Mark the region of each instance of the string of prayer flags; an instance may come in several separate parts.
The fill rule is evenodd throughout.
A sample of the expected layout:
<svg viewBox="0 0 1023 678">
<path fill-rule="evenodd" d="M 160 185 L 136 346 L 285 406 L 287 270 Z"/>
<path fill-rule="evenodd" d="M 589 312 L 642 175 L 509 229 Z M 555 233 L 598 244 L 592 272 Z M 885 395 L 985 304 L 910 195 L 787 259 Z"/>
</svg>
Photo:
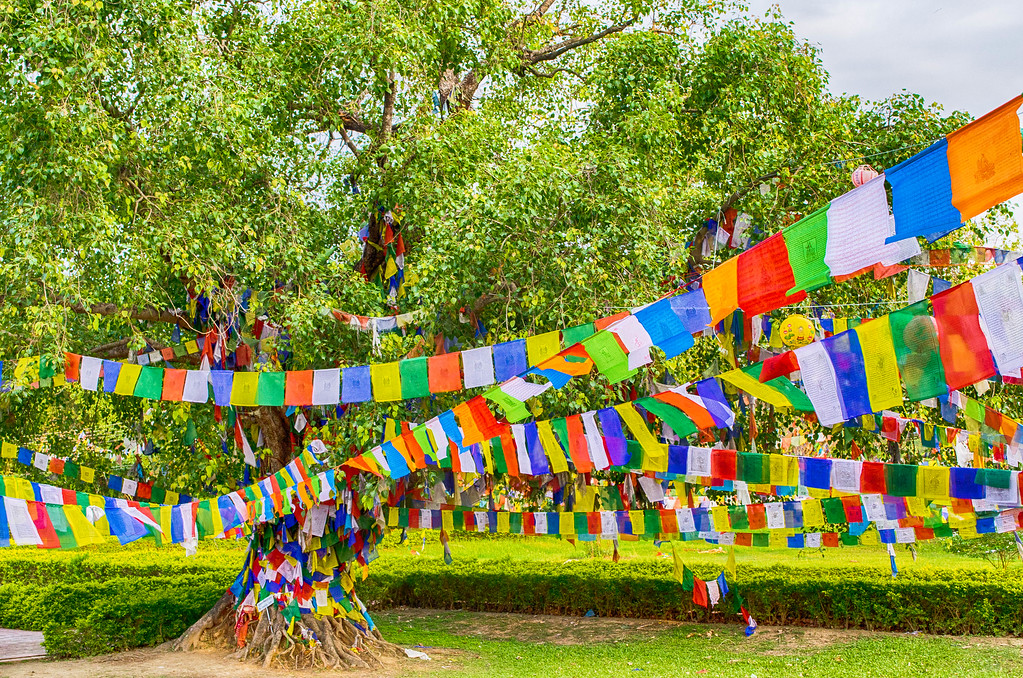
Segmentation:
<svg viewBox="0 0 1023 678">
<path fill-rule="evenodd" d="M 861 506 L 859 497 L 779 502 L 726 508 L 722 506 L 689 508 L 630 510 L 520 512 L 468 509 L 388 507 L 387 523 L 391 528 L 459 530 L 496 534 L 547 535 L 571 538 L 599 537 L 606 539 L 626 538 L 663 540 L 674 539 L 702 539 L 712 544 L 762 547 L 784 545 L 790 548 L 835 548 L 840 546 L 909 543 L 953 535 L 956 528 L 962 535 L 1015 532 L 1021 528 L 1019 508 L 974 513 L 961 508 L 945 513 L 923 503 L 910 511 L 905 499 L 872 495 Z M 698 591 L 702 583 L 711 603 L 710 591 L 716 589 L 719 599 L 735 589 L 720 575 L 712 580 L 701 580 L 682 561 L 673 546 L 673 574 L 685 591 Z M 754 511 L 759 515 L 778 516 L 776 524 L 750 529 L 735 526 L 737 516 Z M 824 525 L 821 507 L 828 504 L 828 522 L 848 523 L 848 530 L 840 532 L 795 531 Z M 807 510 L 812 507 L 817 516 L 807 519 Z"/>
<path fill-rule="evenodd" d="M 1023 150 L 1021 146 L 1020 124 L 1017 112 L 1023 99 L 1016 97 L 1004 105 L 945 137 L 930 147 L 887 171 L 887 178 L 892 187 L 895 234 L 888 238 L 889 242 L 922 235 L 931 240 L 936 239 L 992 206 L 1009 199 L 1023 191 Z"/>
</svg>

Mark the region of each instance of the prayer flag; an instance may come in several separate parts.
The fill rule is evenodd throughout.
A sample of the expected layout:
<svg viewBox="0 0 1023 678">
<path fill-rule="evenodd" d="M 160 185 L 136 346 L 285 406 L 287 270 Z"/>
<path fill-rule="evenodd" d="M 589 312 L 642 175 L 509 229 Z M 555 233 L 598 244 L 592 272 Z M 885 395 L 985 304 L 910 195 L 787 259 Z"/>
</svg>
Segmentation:
<svg viewBox="0 0 1023 678">
<path fill-rule="evenodd" d="M 526 338 L 526 348 L 529 366 L 535 366 L 558 353 L 561 347 L 560 343 L 561 339 L 560 331 L 554 331 L 537 335 L 533 335 Z"/>
<path fill-rule="evenodd" d="M 733 257 L 703 275 L 701 284 L 710 312 L 711 324 L 719 322 L 738 308 L 738 257 Z"/>
<path fill-rule="evenodd" d="M 986 333 L 998 372 L 1004 376 L 1020 376 L 1020 370 L 1023 365 L 1023 277 L 1019 262 L 1012 262 L 995 268 L 974 278 L 971 282 L 980 315 L 984 322 Z"/>
<path fill-rule="evenodd" d="M 821 342 L 834 368 L 840 393 L 844 419 L 850 419 L 874 412 L 870 402 L 865 370 L 865 360 L 856 331 L 847 331 L 825 339 Z"/>
<path fill-rule="evenodd" d="M 529 366 L 527 361 L 525 341 L 520 339 L 495 345 L 493 349 L 494 363 L 497 382 L 503 382 L 511 378 L 525 373 Z"/>
<path fill-rule="evenodd" d="M 970 385 L 994 375 L 996 370 L 985 336 L 979 321 L 979 311 L 971 284 L 967 282 L 932 297 L 941 360 L 948 389 L 955 390 Z"/>
<path fill-rule="evenodd" d="M 887 237 L 892 233 L 885 184 L 885 177 L 881 175 L 831 201 L 827 211 L 827 243 L 823 261 L 832 276 L 847 276 L 871 266 L 881 261 Z"/>
<path fill-rule="evenodd" d="M 402 391 L 399 362 L 389 362 L 391 363 L 374 364 L 370 366 L 374 401 L 381 402 L 402 400 Z"/>
<path fill-rule="evenodd" d="M 131 364 L 123 364 L 120 367 L 113 393 L 121 395 L 133 396 L 135 386 L 141 374 L 142 366 Z"/>
<path fill-rule="evenodd" d="M 182 401 L 186 378 L 188 371 L 180 369 L 165 369 L 164 374 L 161 397 L 160 399 L 167 401 Z"/>
<path fill-rule="evenodd" d="M 635 375 L 635 371 L 631 371 L 629 365 L 629 359 L 615 335 L 611 331 L 602 330 L 582 342 L 587 353 L 594 363 L 598 371 L 602 374 L 613 384 Z"/>
<path fill-rule="evenodd" d="M 339 401 L 339 393 L 341 385 L 341 376 L 339 368 L 313 370 L 313 375 L 311 401 L 313 405 L 336 405 Z"/>
<path fill-rule="evenodd" d="M 287 372 L 260 372 L 257 389 L 257 401 L 259 405 L 268 406 L 283 406 L 285 402 Z"/>
<path fill-rule="evenodd" d="M 691 292 L 675 296 L 669 298 L 672 310 L 679 318 L 690 334 L 700 333 L 713 323 L 705 292 L 702 288 Z"/>
<path fill-rule="evenodd" d="M 831 283 L 830 271 L 824 260 L 828 238 L 828 205 L 782 230 L 790 265 L 795 281 L 788 294 L 795 294 L 800 291 L 811 291 Z"/>
<path fill-rule="evenodd" d="M 341 390 L 341 402 L 346 403 L 364 402 L 372 400 L 372 383 L 370 366 L 356 366 L 342 369 Z M 314 391 L 315 393 L 316 377 L 314 373 Z"/>
<path fill-rule="evenodd" d="M 963 222 L 1008 199 L 1023 191 L 1023 144 L 1021 140 L 1019 110 L 1023 97 L 1017 96 L 1005 104 L 947 136 L 948 143 L 947 156 L 951 190 L 951 201 L 960 214 Z"/>
<path fill-rule="evenodd" d="M 890 243 L 921 235 L 925 235 L 958 227 L 963 220 L 960 212 L 952 203 L 952 190 L 949 169 L 947 139 L 942 139 L 930 147 L 886 171 L 886 177 L 892 188 L 892 202 L 895 224 L 895 234 L 888 237 L 886 241 Z"/>
<path fill-rule="evenodd" d="M 238 406 L 256 406 L 258 403 L 258 387 L 259 373 L 239 371 L 234 373 L 230 399 L 231 405 Z M 142 368 L 145 369 L 156 369 L 154 368 Z"/>
<path fill-rule="evenodd" d="M 707 587 L 707 583 L 703 580 L 694 576 L 693 579 L 693 603 L 702 607 L 707 608 L 709 604 L 709 600 Z"/>
<path fill-rule="evenodd" d="M 161 368 L 146 366 L 141 368 L 138 378 L 134 386 L 133 393 L 134 397 L 140 397 L 153 400 L 160 400 L 163 392 L 163 386 L 164 370 Z"/>
<path fill-rule="evenodd" d="M 428 370 L 428 358 L 424 357 L 401 359 L 399 365 L 402 400 L 424 397 L 428 397 L 430 393 Z"/>
<path fill-rule="evenodd" d="M 841 394 L 838 388 L 838 381 L 835 369 L 822 343 L 816 342 L 796 349 L 795 353 L 800 369 L 801 376 L 806 393 L 812 403 L 818 419 L 823 426 L 831 426 L 844 420 Z"/>
<path fill-rule="evenodd" d="M 900 382 L 896 355 L 890 326 L 887 315 L 875 320 L 861 324 L 853 330 L 861 347 L 866 347 L 863 364 L 866 383 L 866 393 L 869 400 L 870 412 L 877 412 L 903 405 L 902 387 Z"/>
<path fill-rule="evenodd" d="M 786 292 L 796 285 L 783 233 L 779 231 L 758 245 L 738 255 L 737 271 L 738 305 L 749 317 L 802 301 L 806 296 L 806 291 L 799 291 L 791 295 Z"/>
<path fill-rule="evenodd" d="M 454 352 L 428 358 L 429 374 L 429 389 L 431 393 L 441 393 L 461 390 L 462 386 L 460 367 L 459 352 Z"/>
<path fill-rule="evenodd" d="M 182 392 L 182 400 L 186 402 L 199 403 L 206 403 L 209 398 L 209 387 L 210 389 L 209 371 L 195 370 L 188 370 L 185 376 L 184 388 Z"/>
<path fill-rule="evenodd" d="M 909 400 L 918 401 L 948 393 L 948 388 L 944 380 L 944 371 L 938 349 L 937 326 L 933 318 L 928 312 L 928 301 L 926 300 L 891 313 L 888 317 L 900 373 L 905 384 Z"/>
<path fill-rule="evenodd" d="M 489 346 L 462 351 L 462 361 L 464 373 L 464 385 L 466 389 L 495 384 L 493 348 Z"/>
</svg>

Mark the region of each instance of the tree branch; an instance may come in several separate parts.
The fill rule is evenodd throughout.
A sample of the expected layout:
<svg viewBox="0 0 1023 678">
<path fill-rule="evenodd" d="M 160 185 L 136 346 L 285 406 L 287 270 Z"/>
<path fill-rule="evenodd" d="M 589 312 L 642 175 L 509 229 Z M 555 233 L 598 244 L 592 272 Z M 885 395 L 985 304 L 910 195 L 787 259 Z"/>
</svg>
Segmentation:
<svg viewBox="0 0 1023 678">
<path fill-rule="evenodd" d="M 151 306 L 145 307 L 123 308 L 111 303 L 99 303 L 88 306 L 75 302 L 66 302 L 57 300 L 60 304 L 77 314 L 88 315 L 115 316 L 125 313 L 132 319 L 150 322 L 160 322 L 190 326 L 190 320 L 183 310 L 177 309 L 157 309 Z"/>
<path fill-rule="evenodd" d="M 597 41 L 611 34 L 622 31 L 636 23 L 636 18 L 628 21 L 611 26 L 597 33 L 582 37 L 570 39 L 535 51 L 522 49 L 523 59 L 530 64 L 534 64 L 544 61 L 551 61 L 571 50 Z"/>
<path fill-rule="evenodd" d="M 348 134 L 344 127 L 340 127 L 339 131 L 345 143 L 351 151 L 356 157 L 359 157 L 361 153 Z"/>
</svg>

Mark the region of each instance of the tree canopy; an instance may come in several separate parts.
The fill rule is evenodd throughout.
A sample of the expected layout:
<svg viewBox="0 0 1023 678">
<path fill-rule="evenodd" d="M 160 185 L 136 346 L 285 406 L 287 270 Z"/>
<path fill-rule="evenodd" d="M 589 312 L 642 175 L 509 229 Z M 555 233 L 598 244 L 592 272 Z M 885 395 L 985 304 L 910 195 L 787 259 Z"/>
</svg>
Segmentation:
<svg viewBox="0 0 1023 678">
<path fill-rule="evenodd" d="M 582 3 L 574 0 L 443 2 L 286 0 L 188 3 L 177 0 L 4 0 L 0 7 L 0 146 L 0 357 L 44 356 L 59 364 L 63 350 L 116 357 L 172 343 L 175 325 L 188 338 L 198 330 L 187 311 L 189 290 L 209 295 L 216 307 L 233 312 L 246 289 L 254 292 L 240 325 L 261 317 L 287 330 L 288 369 L 381 362 L 432 349 L 437 334 L 468 347 L 563 328 L 651 300 L 714 263 L 700 255 L 705 221 L 738 206 L 757 223 L 754 239 L 764 238 L 847 190 L 849 171 L 861 162 L 890 167 L 967 120 L 907 93 L 876 103 L 832 94 L 818 52 L 776 13 L 754 18 L 739 4 L 690 0 Z M 222 426 L 210 408 L 50 389 L 15 391 L 1 400 L 0 434 L 18 441 L 40 440 L 64 454 L 100 454 L 125 438 L 157 444 L 146 471 L 182 491 L 230 487 L 241 478 L 239 455 L 220 445 Z M 329 315 L 332 309 L 372 316 L 393 312 L 372 273 L 379 273 L 382 230 L 371 223 L 381 211 L 401 209 L 407 285 L 397 311 L 422 310 L 419 333 L 386 335 L 379 348 Z M 453 403 L 458 394 L 406 405 L 368 404 L 324 426 L 341 450 L 361 450 L 378 437 L 382 415 L 413 419 Z M 616 397 L 596 376 L 538 407 L 569 413 Z M 853 303 L 894 296 L 885 284 L 861 281 L 820 291 L 826 303 Z M 672 365 L 680 375 L 698 376 L 718 358 L 716 343 L 706 340 Z M 80 432 L 102 451 L 84 452 Z"/>
</svg>

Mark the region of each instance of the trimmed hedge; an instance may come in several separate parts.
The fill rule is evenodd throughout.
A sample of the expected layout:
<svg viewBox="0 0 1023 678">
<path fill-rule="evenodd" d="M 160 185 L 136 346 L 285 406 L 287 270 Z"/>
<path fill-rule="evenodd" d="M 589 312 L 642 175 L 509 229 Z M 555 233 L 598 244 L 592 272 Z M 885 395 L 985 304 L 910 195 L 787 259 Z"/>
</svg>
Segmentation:
<svg viewBox="0 0 1023 678">
<path fill-rule="evenodd" d="M 155 644 L 175 638 L 214 604 L 236 576 L 240 552 L 186 559 L 176 553 L 139 553 L 127 558 L 98 552 L 65 554 L 26 550 L 0 554 L 0 627 L 42 630 L 47 651 L 53 656 L 78 657 Z M 879 567 L 743 566 L 733 585 L 746 599 L 748 608 L 760 623 L 959 634 L 1021 635 L 1017 617 L 1023 609 L 1023 584 L 1015 571 L 945 567 L 908 569 L 893 580 L 888 569 Z M 571 561 L 563 563 L 502 560 L 459 560 L 448 567 L 438 560 L 388 555 L 376 561 L 367 580 L 358 584 L 359 595 L 374 609 L 402 606 L 550 614 L 582 615 L 591 609 L 599 615 L 740 623 L 728 602 L 712 612 L 694 606 L 673 576 L 671 562 L 662 560 L 613 563 L 605 560 Z M 703 580 L 715 577 L 720 570 L 696 564 L 693 569 Z"/>
<path fill-rule="evenodd" d="M 883 568 L 832 568 L 824 569 L 776 566 L 757 568 L 746 565 L 732 584 L 746 598 L 748 608 L 759 623 L 955 634 L 1021 635 L 1018 619 L 1023 606 L 1023 584 L 1014 573 L 953 568 L 915 569 L 894 579 Z M 591 609 L 601 616 L 645 617 L 699 621 L 739 621 L 727 603 L 711 613 L 694 605 L 673 576 L 670 562 L 616 563 L 604 561 L 577 561 L 564 564 L 514 561 L 457 561 L 448 567 L 438 561 L 404 558 L 373 569 L 368 580 L 359 585 L 360 597 L 375 608 L 402 606 L 550 614 L 582 615 Z M 719 571 L 696 565 L 696 576 L 707 579 L 716 577 Z"/>
<path fill-rule="evenodd" d="M 47 652 L 56 657 L 80 657 L 124 650 L 134 647 L 157 644 L 177 637 L 215 604 L 235 576 L 186 574 L 168 577 L 120 577 L 88 582 L 21 583 L 0 585 L 0 627 L 42 631 Z"/>
<path fill-rule="evenodd" d="M 60 657 L 81 657 L 120 651 L 136 647 L 154 645 L 176 638 L 211 608 L 224 593 L 227 585 L 203 576 L 188 575 L 174 578 L 144 579 L 115 579 L 101 584 L 102 590 L 94 597 L 90 606 L 81 609 L 78 615 L 63 615 L 63 619 L 54 619 L 43 626 L 44 644 L 49 655 Z"/>
</svg>

